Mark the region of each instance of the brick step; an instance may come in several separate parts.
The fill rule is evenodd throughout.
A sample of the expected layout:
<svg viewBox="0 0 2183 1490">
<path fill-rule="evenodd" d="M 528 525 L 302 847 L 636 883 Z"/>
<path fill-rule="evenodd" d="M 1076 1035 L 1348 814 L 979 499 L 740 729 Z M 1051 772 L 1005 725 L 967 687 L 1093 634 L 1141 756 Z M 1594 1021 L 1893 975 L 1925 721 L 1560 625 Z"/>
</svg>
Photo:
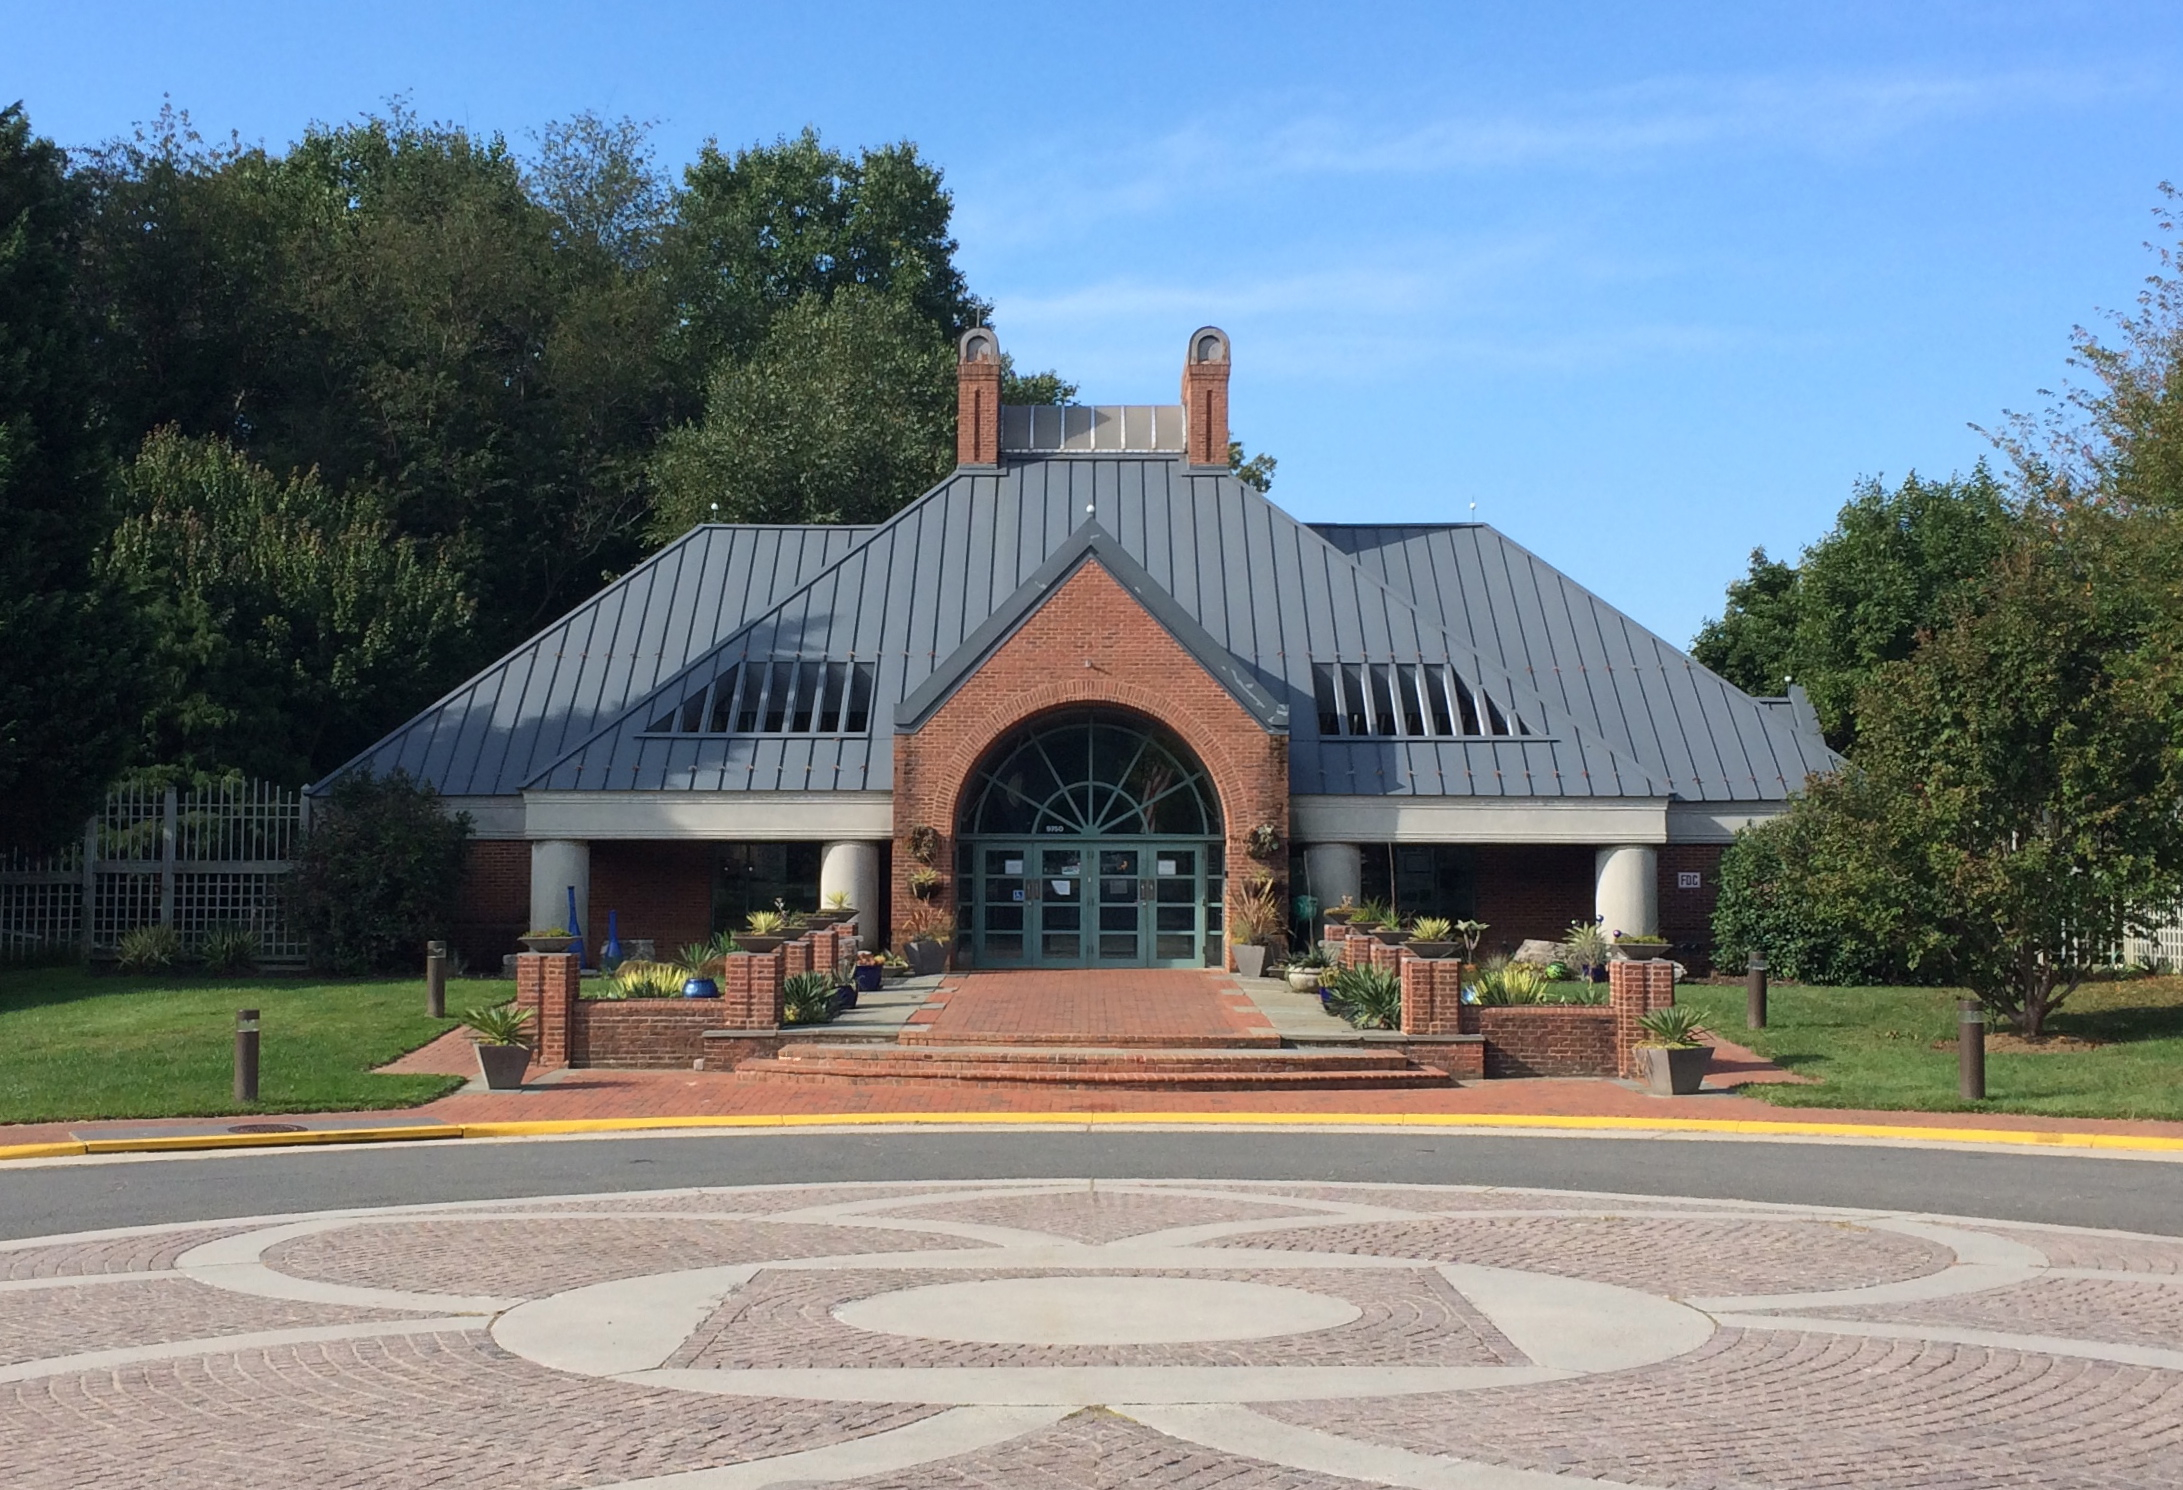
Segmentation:
<svg viewBox="0 0 2183 1490">
<path fill-rule="evenodd" d="M 947 1082 L 966 1084 L 1114 1090 L 1387 1090 L 1448 1087 L 1458 1084 L 1444 1070 L 1420 1065 L 1388 1071 L 1293 1070 L 1277 1071 L 1158 1071 L 1077 1067 L 1040 1067 L 1007 1063 L 965 1063 L 894 1067 L 872 1062 L 782 1061 L 757 1058 L 736 1067 L 736 1079 L 754 1082 L 824 1085 L 857 1085 Z"/>
<path fill-rule="evenodd" d="M 1061 1047 L 1193 1049 L 1282 1048 L 1282 1037 L 1272 1030 L 1202 1034 L 1100 1032 L 1018 1033 L 943 1031 L 932 1025 L 905 1024 L 899 1038 L 903 1046 Z"/>
<path fill-rule="evenodd" d="M 1446 1071 L 1416 1063 L 1400 1053 L 1243 1048 L 993 1047 L 939 1047 L 839 1046 L 791 1042 L 772 1057 L 746 1061 L 737 1067 L 737 1076 L 765 1080 L 879 1082 L 936 1080 L 1114 1088 L 1281 1089 L 1363 1089 L 1450 1085 Z"/>
</svg>

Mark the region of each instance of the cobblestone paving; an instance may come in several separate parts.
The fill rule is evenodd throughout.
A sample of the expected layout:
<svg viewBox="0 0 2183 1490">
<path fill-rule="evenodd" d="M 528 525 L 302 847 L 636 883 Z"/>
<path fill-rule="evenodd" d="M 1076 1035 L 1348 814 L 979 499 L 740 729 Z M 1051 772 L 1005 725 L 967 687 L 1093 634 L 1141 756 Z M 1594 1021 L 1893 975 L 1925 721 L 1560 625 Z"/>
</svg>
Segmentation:
<svg viewBox="0 0 2183 1490">
<path fill-rule="evenodd" d="M 1185 1195 L 1148 1195 L 1138 1191 L 1082 1190 L 1058 1194 L 1047 1192 L 972 1201 L 937 1202 L 929 1207 L 908 1206 L 890 1213 L 907 1217 L 927 1217 L 1039 1231 L 1094 1245 L 1170 1228 L 1271 1218 L 1311 1216 L 1314 1212 L 1304 1208 L 1244 1200 L 1224 1201 Z"/>
<path fill-rule="evenodd" d="M 641 1274 L 726 1264 L 857 1252 L 950 1249 L 976 1245 L 945 1236 L 701 1218 L 549 1219 L 530 1220 L 448 1219 L 353 1227 L 283 1242 L 267 1252 L 268 1264 L 289 1275 L 380 1288 L 467 1294 L 525 1294 L 544 1276 L 566 1289 Z"/>
<path fill-rule="evenodd" d="M 1002 1345 L 975 1341 L 936 1341 L 878 1336 L 836 1322 L 831 1312 L 840 1303 L 902 1288 L 1027 1274 L 1016 1272 L 957 1271 L 945 1274 L 763 1271 L 709 1319 L 669 1364 L 729 1368 L 779 1367 L 1216 1365 L 1221 1366 L 1352 1365 L 1523 1365 L 1526 1359 L 1477 1310 L 1430 1271 L 1315 1271 L 1308 1282 L 1312 1291 L 1348 1301 L 1364 1312 L 1351 1324 L 1306 1334 L 1257 1340 L 1103 1346 Z M 1250 1270 L 1181 1272 L 1149 1270 L 1127 1276 L 1190 1277 L 1295 1286 L 1294 1275 Z"/>
<path fill-rule="evenodd" d="M 751 1464 L 734 1482 L 1043 1490 L 1312 1490 L 1465 1483 L 1494 1465 L 1569 1484 L 1954 1490 L 1958 1487 L 2183 1488 L 2183 1241 L 1976 1222 L 1507 1190 L 1105 1181 L 730 1189 L 428 1208 L 40 1241 L 1 1254 L 0 1485 L 13 1489 L 610 1487 L 707 1468 Z M 989 1239 L 921 1229 L 938 1222 L 1002 1229 Z M 1177 1302 L 1173 1279 L 1205 1286 Z"/>
<path fill-rule="evenodd" d="M 1457 1217 L 1356 1226 L 1317 1226 L 1268 1237 L 1252 1236 L 1224 1244 L 1451 1260 L 1592 1278 L 1678 1297 L 1830 1289 L 1897 1280 L 1936 1272 L 1951 1260 L 1948 1251 L 1931 1242 L 1840 1222 L 1570 1216 L 1466 1219 Z"/>
</svg>

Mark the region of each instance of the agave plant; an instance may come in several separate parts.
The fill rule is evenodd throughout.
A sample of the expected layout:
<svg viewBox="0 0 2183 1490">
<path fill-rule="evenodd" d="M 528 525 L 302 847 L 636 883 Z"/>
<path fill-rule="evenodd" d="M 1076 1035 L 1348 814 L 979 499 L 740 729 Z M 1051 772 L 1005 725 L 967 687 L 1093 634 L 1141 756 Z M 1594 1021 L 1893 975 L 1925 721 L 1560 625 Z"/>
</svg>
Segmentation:
<svg viewBox="0 0 2183 1490">
<path fill-rule="evenodd" d="M 1415 940 L 1430 942 L 1443 942 L 1451 940 L 1454 928 L 1452 923 L 1446 918 L 1427 916 L 1420 916 L 1413 921 L 1411 928 Z"/>
<path fill-rule="evenodd" d="M 118 962 L 122 972 L 136 974 L 164 971 L 182 961 L 182 947 L 179 935 L 171 926 L 151 925 L 132 929 L 120 938 L 117 949 Z"/>
<path fill-rule="evenodd" d="M 1330 1001 L 1335 1011 L 1357 1028 L 1390 1030 L 1400 1024 L 1402 991 L 1399 977 L 1387 969 L 1365 965 L 1346 967 L 1334 975 L 1328 986 Z"/>
<path fill-rule="evenodd" d="M 1388 902 L 1376 898 L 1365 900 L 1357 905 L 1349 924 L 1364 929 L 1392 926 L 1396 924 L 1394 913 Z"/>
<path fill-rule="evenodd" d="M 746 929 L 750 934 L 758 936 L 773 936 L 782 934 L 786 924 L 786 913 L 777 909 L 772 911 L 762 910 L 750 912 L 746 917 Z"/>
<path fill-rule="evenodd" d="M 1706 1032 L 1697 1011 L 1685 1006 L 1670 1005 L 1647 1012 L 1639 1018 L 1639 1024 L 1645 1035 L 1639 1045 L 1669 1048 L 1693 1048 L 1707 1043 L 1701 1038 Z"/>
<path fill-rule="evenodd" d="M 1543 1001 L 1547 981 L 1545 968 L 1537 964 L 1514 961 L 1505 956 L 1495 956 L 1479 966 L 1477 979 L 1478 1001 L 1481 1005 L 1497 1006 L 1537 1004 Z"/>
<path fill-rule="evenodd" d="M 792 1025 L 807 1025 L 831 1022 L 836 1014 L 836 981 L 830 974 L 807 970 L 789 977 L 782 985 L 783 1021 Z"/>
<path fill-rule="evenodd" d="M 482 1044 L 503 1046 L 527 1043 L 524 1036 L 532 1017 L 532 1010 L 510 1003 L 469 1009 L 460 1018 L 460 1024 L 474 1032 Z"/>
<path fill-rule="evenodd" d="M 211 927 L 200 940 L 198 951 L 207 972 L 226 975 L 256 972 L 262 945 L 257 934 L 248 927 L 231 924 Z"/>
<path fill-rule="evenodd" d="M 631 998 L 666 998 L 679 996 L 685 981 L 693 975 L 694 964 L 686 966 L 662 962 L 633 960 L 621 964 L 607 981 L 613 991 L 608 997 Z M 685 952 L 710 950 L 710 944 L 698 944 L 697 948 L 685 948 Z"/>
</svg>

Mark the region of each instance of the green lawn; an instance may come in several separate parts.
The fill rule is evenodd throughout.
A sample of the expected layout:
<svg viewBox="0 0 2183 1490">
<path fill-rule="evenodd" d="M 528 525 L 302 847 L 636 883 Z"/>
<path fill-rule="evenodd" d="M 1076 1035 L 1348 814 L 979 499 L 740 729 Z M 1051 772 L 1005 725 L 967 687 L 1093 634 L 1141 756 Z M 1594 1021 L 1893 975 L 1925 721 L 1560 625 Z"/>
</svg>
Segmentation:
<svg viewBox="0 0 2183 1490">
<path fill-rule="evenodd" d="M 171 975 L 155 978 L 96 976 L 75 968 L 0 971 L 0 1122 L 395 1108 L 423 1103 L 462 1084 L 456 1077 L 373 1075 L 371 1069 L 429 1041 L 453 1023 L 427 1018 L 421 977 L 326 981 L 274 977 L 239 979 Z M 260 1102 L 241 1108 L 231 1101 L 234 1014 L 252 1006 L 262 1011 Z M 449 1004 L 459 1009 L 512 997 L 512 983 L 465 980 L 450 987 Z"/>
<path fill-rule="evenodd" d="M 1986 1111 L 2085 1117 L 2183 1119 L 2183 978 L 2148 978 L 2085 985 L 2050 1024 L 2053 1032 L 2105 1044 L 2062 1053 L 1987 1053 L 1987 1102 L 1967 1104 L 1956 1097 L 1957 1057 L 1953 1049 L 1933 1049 L 1934 1042 L 1954 1037 L 1958 991 L 1945 989 L 1775 987 L 1770 992 L 1768 1029 L 1748 1031 L 1743 988 L 1684 985 L 1677 998 L 1700 1009 L 1719 1034 L 1798 1072 L 1818 1078 L 1819 1084 L 1746 1087 L 1745 1094 L 1784 1106 L 1939 1111 Z"/>
</svg>

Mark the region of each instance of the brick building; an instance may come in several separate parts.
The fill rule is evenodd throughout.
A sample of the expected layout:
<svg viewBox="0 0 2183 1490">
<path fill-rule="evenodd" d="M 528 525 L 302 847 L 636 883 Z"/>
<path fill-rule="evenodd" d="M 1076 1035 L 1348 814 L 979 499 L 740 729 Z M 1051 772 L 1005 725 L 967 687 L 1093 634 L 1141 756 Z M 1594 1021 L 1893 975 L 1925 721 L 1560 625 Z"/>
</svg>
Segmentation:
<svg viewBox="0 0 2183 1490">
<path fill-rule="evenodd" d="M 1178 406 L 1002 407 L 998 340 L 982 327 L 962 339 L 957 471 L 885 523 L 872 526 L 707 525 L 695 529 L 396 731 L 352 763 L 429 780 L 478 828 L 457 945 L 474 961 L 499 954 L 529 925 L 561 925 L 570 890 L 595 947 L 608 919 L 666 949 L 740 923 L 745 910 L 847 892 L 871 943 L 944 916 L 956 924 L 958 958 L 975 966 L 1194 966 L 1225 961 L 1222 928 L 1246 885 L 1264 875 L 1299 917 L 1349 895 L 1489 922 L 1488 947 L 1557 934 L 1579 916 L 1667 936 L 1702 958 L 1719 852 L 1740 824 L 1777 812 L 1807 774 L 1833 763 L 1803 697 L 1750 698 L 1484 524 L 1303 524 L 1228 472 L 1228 338 L 1209 326 L 1189 338 Z"/>
</svg>

